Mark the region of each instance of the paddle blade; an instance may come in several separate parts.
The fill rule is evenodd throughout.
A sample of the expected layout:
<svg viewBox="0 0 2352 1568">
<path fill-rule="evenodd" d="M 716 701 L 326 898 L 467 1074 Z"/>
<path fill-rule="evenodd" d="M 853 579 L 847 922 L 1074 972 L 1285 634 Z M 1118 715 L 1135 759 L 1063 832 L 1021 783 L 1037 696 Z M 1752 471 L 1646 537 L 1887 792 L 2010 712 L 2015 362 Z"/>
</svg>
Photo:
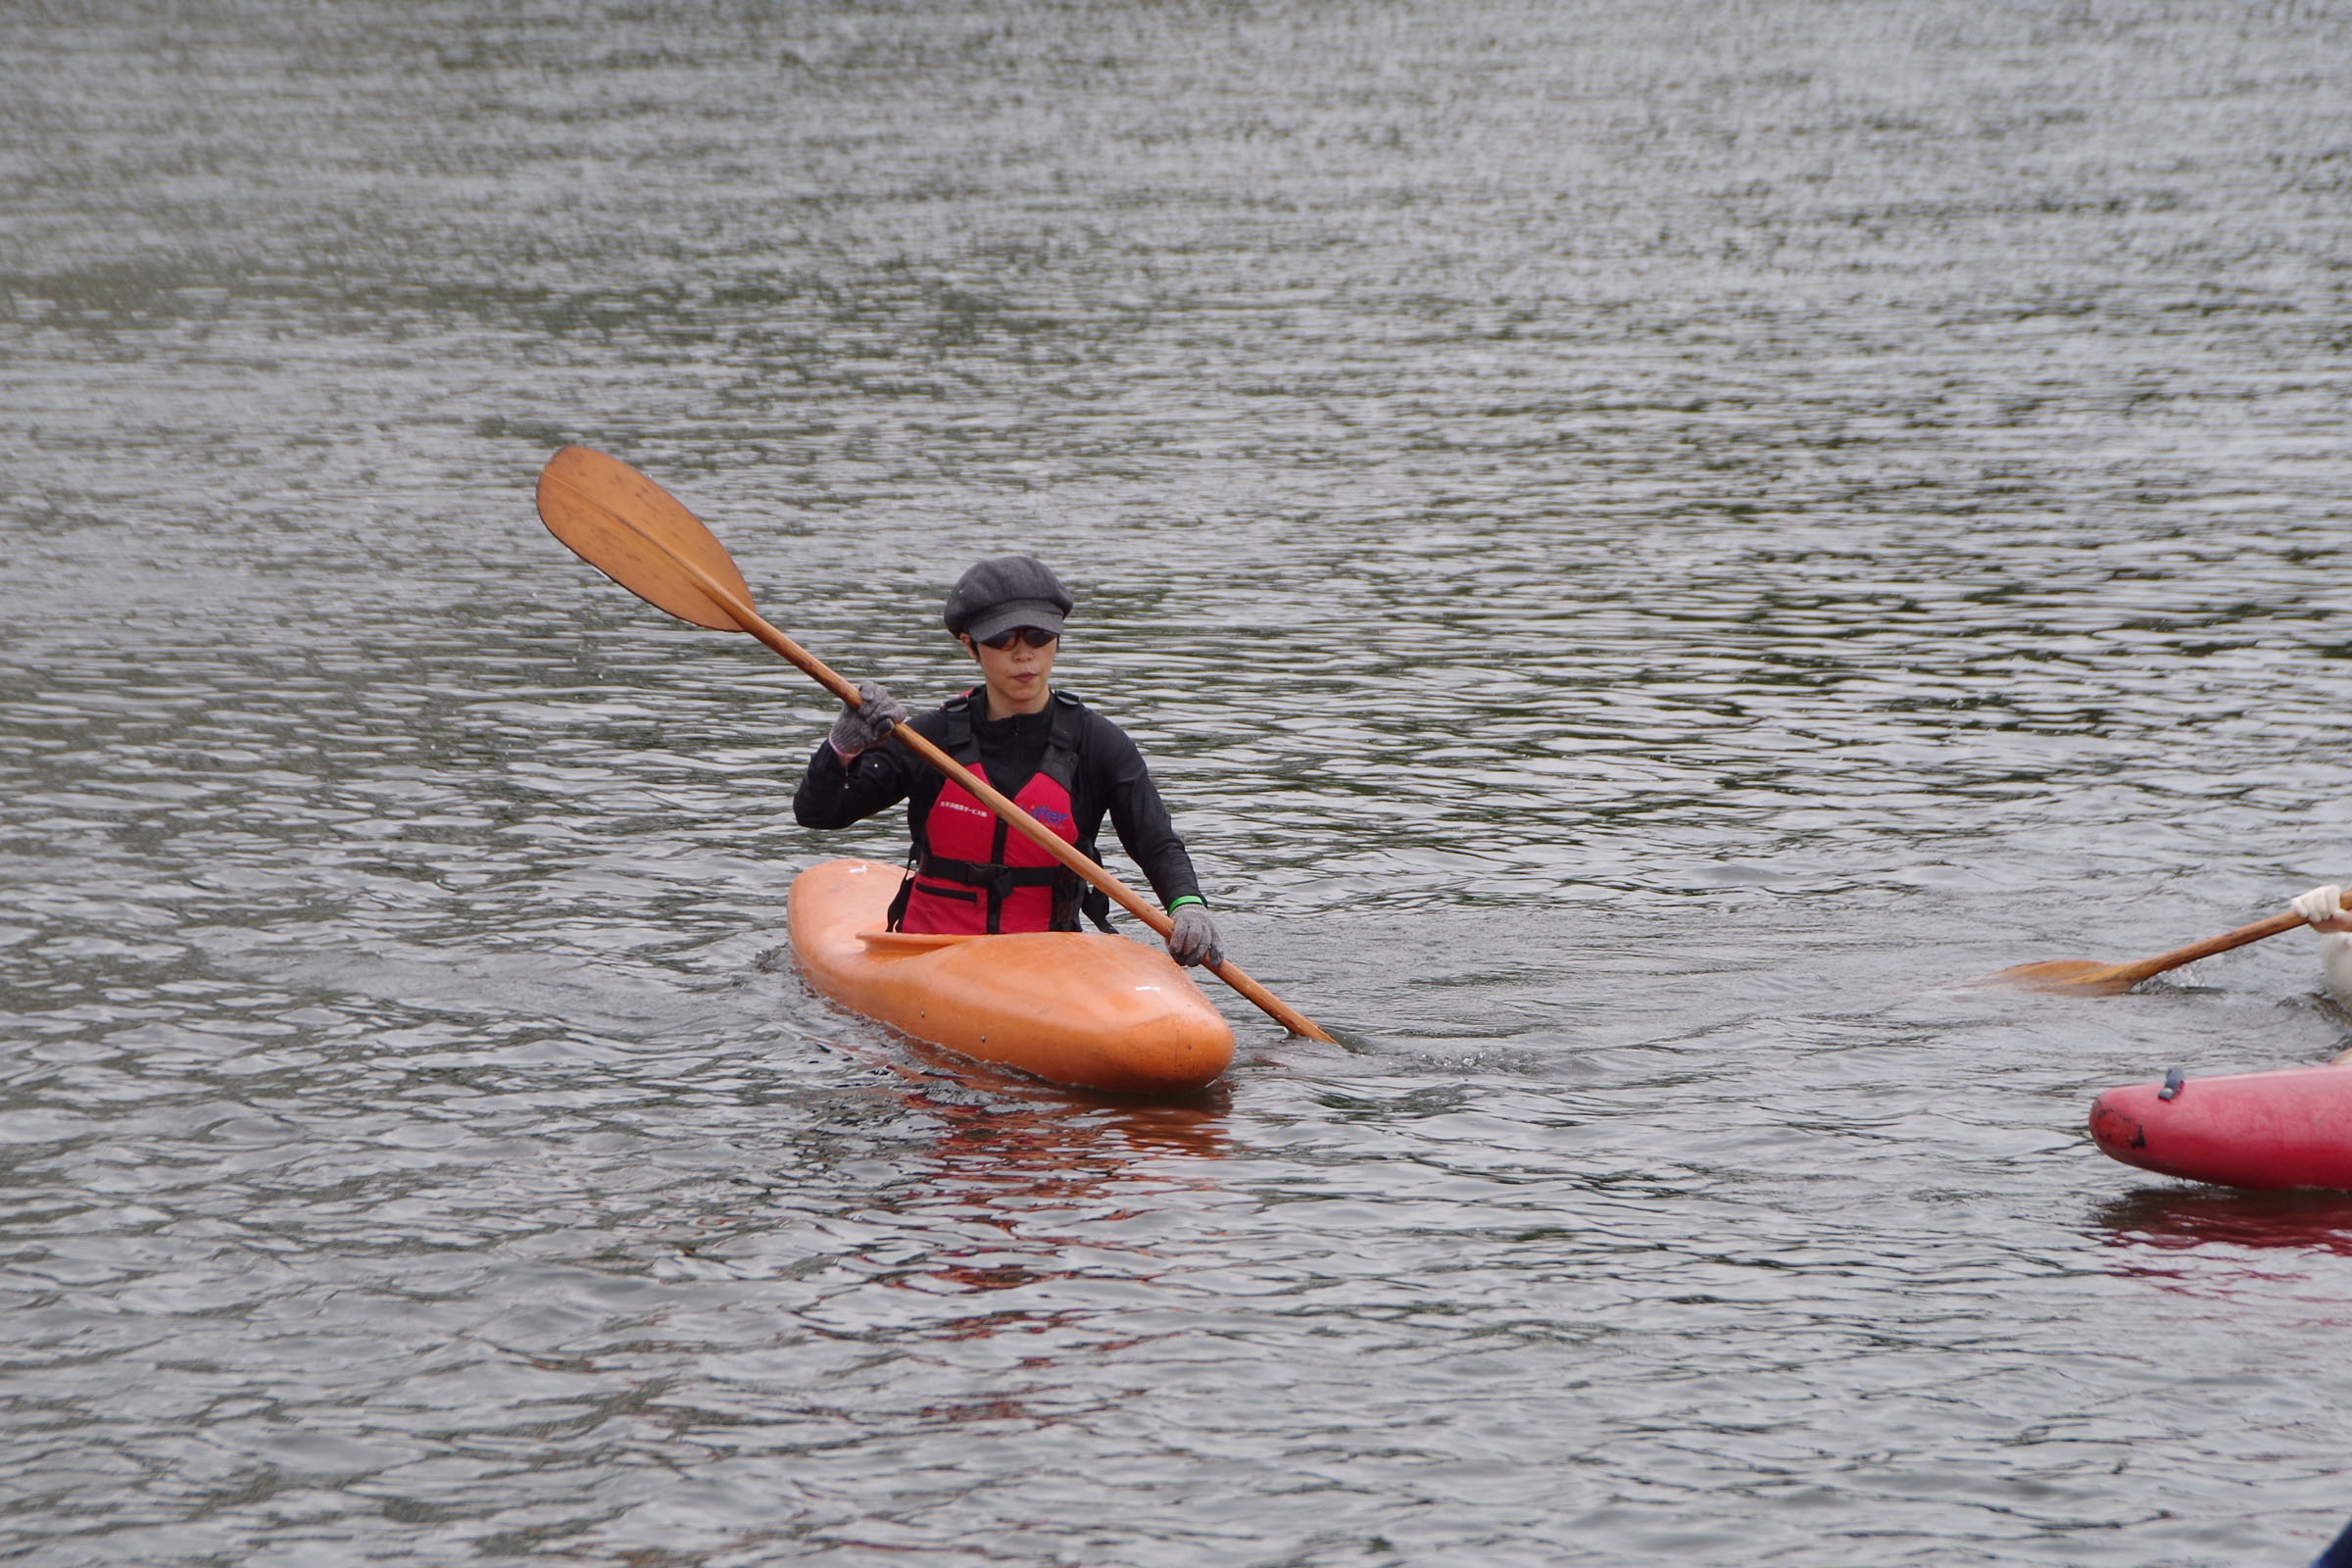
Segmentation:
<svg viewBox="0 0 2352 1568">
<path fill-rule="evenodd" d="M 1976 984 L 2012 986 L 2018 989 L 2084 995 L 2116 995 L 2128 990 L 2142 976 L 2132 973 L 2132 967 L 2082 959 L 2040 961 L 2013 966 L 1981 978 Z"/>
<path fill-rule="evenodd" d="M 686 508 L 648 477 L 621 461 L 579 445 L 560 450 L 544 466 L 536 488 L 537 511 L 550 532 L 581 558 L 655 607 L 691 623 L 717 630 L 750 630 L 697 580 L 696 569 L 750 607 L 752 597 L 742 576 L 716 537 Z"/>
</svg>

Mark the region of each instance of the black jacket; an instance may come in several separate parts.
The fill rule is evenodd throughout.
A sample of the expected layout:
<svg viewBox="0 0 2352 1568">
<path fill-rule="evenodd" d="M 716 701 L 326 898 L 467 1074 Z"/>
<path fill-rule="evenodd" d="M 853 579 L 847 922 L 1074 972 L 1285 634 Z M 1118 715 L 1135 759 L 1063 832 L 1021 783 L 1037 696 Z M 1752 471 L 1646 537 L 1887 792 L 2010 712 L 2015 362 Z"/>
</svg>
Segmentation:
<svg viewBox="0 0 2352 1568">
<path fill-rule="evenodd" d="M 1072 794 L 1078 848 L 1099 862 L 1098 834 L 1106 811 L 1121 845 L 1165 906 L 1177 898 L 1201 896 L 1188 852 L 1134 742 L 1114 723 L 1081 705 Z M 927 818 L 944 783 L 943 775 L 896 741 L 859 755 L 846 767 L 828 742 L 819 744 L 795 794 L 794 813 L 801 826 L 817 829 L 845 828 L 905 800 L 911 832 Z M 1007 797 L 1016 794 L 1036 769 L 1045 748 L 1050 712 L 972 724 L 973 732 L 990 783 Z M 943 745 L 949 718 L 944 707 L 911 717 L 910 726 L 932 743 Z M 985 704 L 985 695 L 974 692 L 974 704 Z"/>
</svg>

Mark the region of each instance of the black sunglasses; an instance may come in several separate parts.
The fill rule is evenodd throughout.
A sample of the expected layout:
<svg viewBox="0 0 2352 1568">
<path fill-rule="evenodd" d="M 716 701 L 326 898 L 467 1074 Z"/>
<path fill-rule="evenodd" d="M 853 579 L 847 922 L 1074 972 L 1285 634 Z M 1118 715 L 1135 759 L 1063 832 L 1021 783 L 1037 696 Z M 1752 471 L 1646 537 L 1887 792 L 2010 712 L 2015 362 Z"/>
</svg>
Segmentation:
<svg viewBox="0 0 2352 1568">
<path fill-rule="evenodd" d="M 1059 633 L 1032 626 L 1011 628 L 998 635 L 980 640 L 983 645 L 994 650 L 1004 650 L 1009 648 L 1017 638 L 1023 640 L 1032 649 L 1043 649 L 1057 640 Z"/>
</svg>

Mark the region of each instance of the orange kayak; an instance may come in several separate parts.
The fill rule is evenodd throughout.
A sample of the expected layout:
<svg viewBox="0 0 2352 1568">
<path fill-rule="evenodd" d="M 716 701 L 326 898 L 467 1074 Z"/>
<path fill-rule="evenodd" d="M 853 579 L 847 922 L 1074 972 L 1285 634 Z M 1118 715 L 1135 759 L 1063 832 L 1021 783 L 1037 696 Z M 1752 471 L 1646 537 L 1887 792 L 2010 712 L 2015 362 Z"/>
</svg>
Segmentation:
<svg viewBox="0 0 2352 1568">
<path fill-rule="evenodd" d="M 859 859 L 834 859 L 810 867 L 795 879 L 790 890 L 789 938 L 797 962 L 812 989 L 845 1007 L 974 1059 L 1014 1067 L 1054 1084 L 1125 1093 L 1173 1096 L 1204 1088 L 1229 1066 L 1235 1044 L 1232 1030 L 1191 978 L 1157 947 L 1100 932 L 1063 932 L 992 935 L 907 935 L 885 930 L 888 906 L 904 873 L 897 867 Z"/>
</svg>

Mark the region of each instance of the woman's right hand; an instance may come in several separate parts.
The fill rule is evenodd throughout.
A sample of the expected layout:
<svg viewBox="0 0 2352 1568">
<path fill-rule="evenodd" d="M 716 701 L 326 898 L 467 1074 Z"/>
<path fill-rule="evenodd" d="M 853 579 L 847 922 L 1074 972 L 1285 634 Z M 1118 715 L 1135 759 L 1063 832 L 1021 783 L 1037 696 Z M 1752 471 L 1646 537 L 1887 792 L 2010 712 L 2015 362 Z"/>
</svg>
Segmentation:
<svg viewBox="0 0 2352 1568">
<path fill-rule="evenodd" d="M 858 708 L 847 707 L 833 724 L 828 739 L 830 746 L 846 761 L 889 740 L 898 725 L 907 719 L 906 707 L 878 682 L 862 681 L 857 687 L 861 701 Z"/>
</svg>

